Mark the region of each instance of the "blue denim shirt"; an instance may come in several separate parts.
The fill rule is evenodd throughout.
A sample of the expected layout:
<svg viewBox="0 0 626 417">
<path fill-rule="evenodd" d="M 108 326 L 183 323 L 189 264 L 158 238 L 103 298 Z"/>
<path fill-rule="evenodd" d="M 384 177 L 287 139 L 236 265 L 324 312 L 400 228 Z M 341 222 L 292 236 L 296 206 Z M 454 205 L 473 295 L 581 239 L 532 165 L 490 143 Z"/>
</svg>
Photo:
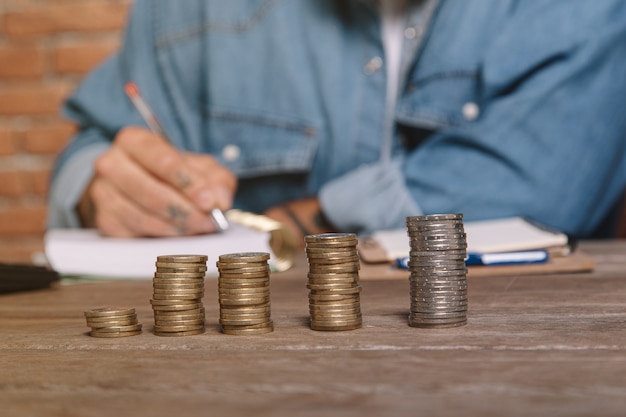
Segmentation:
<svg viewBox="0 0 626 417">
<path fill-rule="evenodd" d="M 406 215 L 440 212 L 463 212 L 467 220 L 521 215 L 575 235 L 589 236 L 617 201 L 626 183 L 626 2 L 622 0 L 449 0 L 412 2 L 407 16 L 399 96 L 395 113 L 385 117 L 386 77 L 379 14 L 374 1 L 362 0 L 136 0 L 122 50 L 87 77 L 66 105 L 66 113 L 83 127 L 59 159 L 54 174 L 50 198 L 49 227 L 78 227 L 74 206 L 92 174 L 92 161 L 108 148 L 118 129 L 144 123 L 124 94 L 123 84 L 131 79 L 137 83 L 178 148 L 213 154 L 240 178 L 235 206 L 258 212 L 284 201 L 318 195 L 327 217 L 340 228 L 362 232 L 403 226 Z"/>
</svg>

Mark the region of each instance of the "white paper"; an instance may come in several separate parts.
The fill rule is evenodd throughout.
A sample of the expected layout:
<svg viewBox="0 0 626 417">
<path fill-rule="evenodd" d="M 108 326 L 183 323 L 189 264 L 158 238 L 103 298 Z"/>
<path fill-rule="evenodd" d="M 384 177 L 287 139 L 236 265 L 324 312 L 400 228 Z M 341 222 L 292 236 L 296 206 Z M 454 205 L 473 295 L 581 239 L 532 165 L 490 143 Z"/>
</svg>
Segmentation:
<svg viewBox="0 0 626 417">
<path fill-rule="evenodd" d="M 207 275 L 217 275 L 216 261 L 221 254 L 241 252 L 271 252 L 269 244 L 269 234 L 231 223 L 229 229 L 222 233 L 198 236 L 167 238 L 113 238 L 101 236 L 95 229 L 52 229 L 45 234 L 45 254 L 52 268 L 63 275 L 91 276 L 113 278 L 140 278 L 149 279 L 154 275 L 156 258 L 161 255 L 190 254 L 208 255 Z"/>
</svg>

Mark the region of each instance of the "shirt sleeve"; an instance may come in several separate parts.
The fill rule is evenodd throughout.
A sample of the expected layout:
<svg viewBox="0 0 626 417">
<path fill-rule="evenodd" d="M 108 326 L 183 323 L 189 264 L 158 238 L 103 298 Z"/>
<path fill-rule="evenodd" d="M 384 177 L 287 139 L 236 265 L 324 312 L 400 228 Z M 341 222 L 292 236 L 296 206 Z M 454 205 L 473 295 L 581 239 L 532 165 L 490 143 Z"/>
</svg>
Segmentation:
<svg viewBox="0 0 626 417">
<path fill-rule="evenodd" d="M 467 221 L 521 215 L 576 236 L 589 236 L 618 201 L 626 184 L 626 87 L 626 12 L 622 2 L 608 2 L 606 7 L 588 7 L 596 13 L 577 12 L 571 15 L 566 1 L 545 8 L 543 17 L 533 10 L 513 21 L 486 50 L 478 76 L 480 88 L 473 119 L 464 124 L 440 129 L 407 155 L 401 163 L 370 165 L 325 185 L 320 200 L 326 215 L 336 226 L 358 231 L 403 226 L 405 214 L 463 212 Z M 558 21 L 565 14 L 571 18 L 566 21 Z"/>
</svg>

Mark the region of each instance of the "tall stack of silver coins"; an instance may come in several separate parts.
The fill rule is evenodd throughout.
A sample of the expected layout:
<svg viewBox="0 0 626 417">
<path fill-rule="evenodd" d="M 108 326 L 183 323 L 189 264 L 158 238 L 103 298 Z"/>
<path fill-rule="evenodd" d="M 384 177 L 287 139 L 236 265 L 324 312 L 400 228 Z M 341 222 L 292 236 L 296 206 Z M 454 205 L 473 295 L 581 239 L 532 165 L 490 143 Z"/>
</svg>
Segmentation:
<svg viewBox="0 0 626 417">
<path fill-rule="evenodd" d="M 89 310 L 84 312 L 86 318 L 87 324 L 92 329 L 89 336 L 104 338 L 115 338 L 139 335 L 142 330 L 142 324 L 138 322 L 136 312 L 134 308 L 122 307 L 104 307 Z"/>
<path fill-rule="evenodd" d="M 155 322 L 154 333 L 159 336 L 188 336 L 205 333 L 205 311 L 202 301 L 204 294 L 204 281 L 207 268 L 206 263 L 208 258 L 204 255 L 165 255 L 157 257 L 155 274 L 153 280 L 153 297 L 150 301 L 153 309 Z"/>
<path fill-rule="evenodd" d="M 329 233 L 325 234 L 309 235 L 305 237 L 307 255 L 309 266 L 308 278 L 310 322 L 311 329 L 323 331 L 337 331 L 358 329 L 362 327 L 362 318 L 360 306 L 360 295 L 361 289 L 358 272 L 360 268 L 356 235 L 349 233 Z"/>
<path fill-rule="evenodd" d="M 218 285 L 220 312 L 220 322 L 223 333 L 231 335 L 253 335 L 269 333 L 274 330 L 271 314 L 270 287 L 270 269 L 268 262 L 270 255 L 264 252 L 245 252 L 221 255 L 216 263 L 219 272 Z"/>
<path fill-rule="evenodd" d="M 414 216 L 407 217 L 406 224 L 410 245 L 408 268 L 410 272 L 410 306 L 409 325 L 414 327 L 431 328 L 442 328 L 466 325 L 468 304 L 467 289 L 467 269 L 465 264 L 466 250 L 467 246 L 462 214 L 438 214 L 436 215 Z"/>
</svg>

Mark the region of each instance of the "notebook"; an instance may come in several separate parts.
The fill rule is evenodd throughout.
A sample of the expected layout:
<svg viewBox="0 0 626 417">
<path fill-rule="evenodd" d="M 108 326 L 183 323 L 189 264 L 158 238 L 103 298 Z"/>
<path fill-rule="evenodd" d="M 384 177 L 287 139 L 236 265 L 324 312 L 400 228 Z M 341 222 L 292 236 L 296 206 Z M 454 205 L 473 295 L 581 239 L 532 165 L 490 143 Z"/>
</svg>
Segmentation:
<svg viewBox="0 0 626 417">
<path fill-rule="evenodd" d="M 51 267 L 63 276 L 71 276 L 117 278 L 151 278 L 154 274 L 156 257 L 162 255 L 185 254 L 203 254 L 208 256 L 207 275 L 217 275 L 216 261 L 221 254 L 241 252 L 270 252 L 270 266 L 277 271 L 286 270 L 292 265 L 296 247 L 292 237 L 281 224 L 267 217 L 237 210 L 230 210 L 227 215 L 231 227 L 221 233 L 184 237 L 150 238 L 118 238 L 104 237 L 94 229 L 53 229 L 46 232 L 44 240 L 45 255 Z"/>
</svg>

